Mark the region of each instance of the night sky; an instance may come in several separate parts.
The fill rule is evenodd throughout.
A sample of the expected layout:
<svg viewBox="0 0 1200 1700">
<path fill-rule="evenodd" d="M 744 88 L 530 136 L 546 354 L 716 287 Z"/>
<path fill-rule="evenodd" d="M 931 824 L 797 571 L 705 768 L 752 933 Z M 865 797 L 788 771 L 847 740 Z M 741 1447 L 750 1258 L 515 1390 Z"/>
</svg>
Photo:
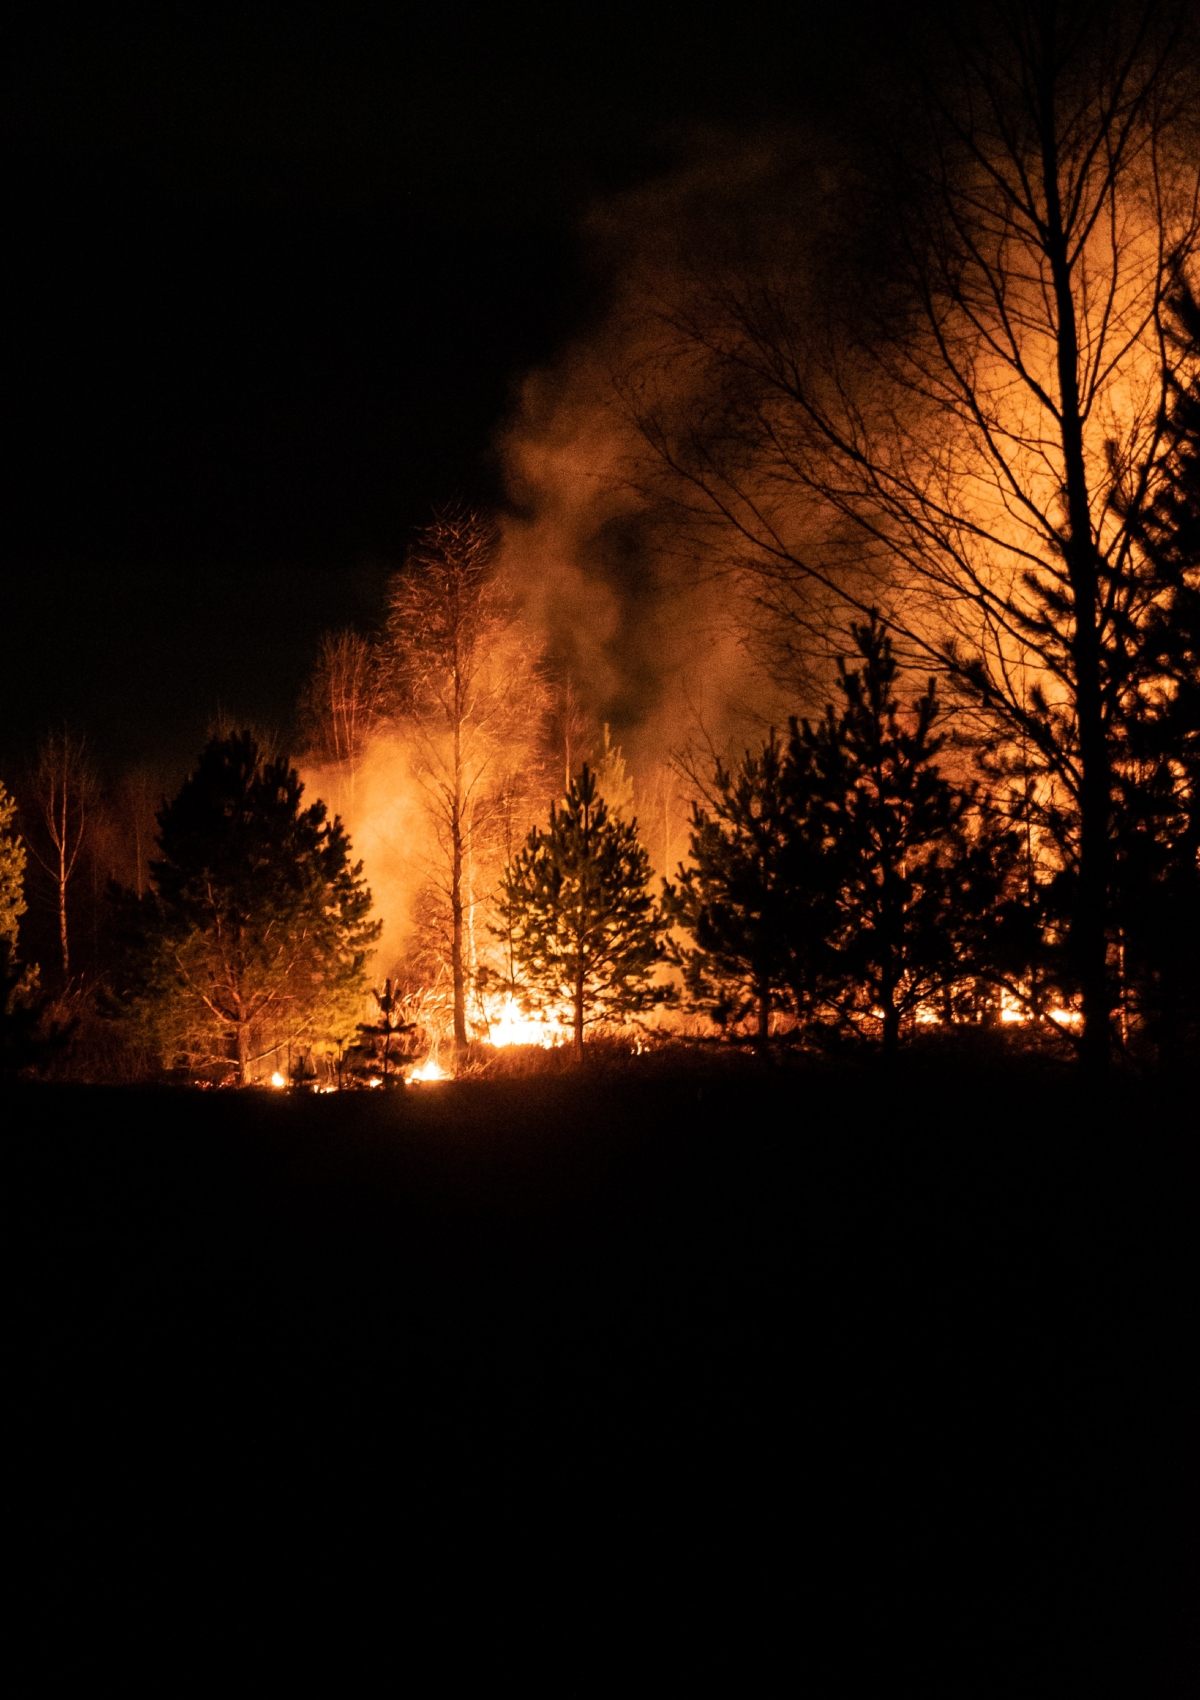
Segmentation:
<svg viewBox="0 0 1200 1700">
<path fill-rule="evenodd" d="M 0 773 L 23 760 L 42 730 L 65 718 L 86 733 L 110 771 L 137 762 L 179 764 L 195 751 L 215 710 L 284 727 L 324 627 L 374 620 L 385 575 L 437 501 L 501 499 L 491 444 L 519 379 L 600 309 L 604 279 L 589 270 L 578 230 L 595 200 L 668 168 L 697 131 L 793 118 L 818 126 L 844 105 L 864 18 L 828 8 L 730 5 L 534 10 L 494 7 L 275 8 L 31 9 L 9 47 L 9 136 L 4 187 L 8 442 L 5 458 Z"/>
</svg>

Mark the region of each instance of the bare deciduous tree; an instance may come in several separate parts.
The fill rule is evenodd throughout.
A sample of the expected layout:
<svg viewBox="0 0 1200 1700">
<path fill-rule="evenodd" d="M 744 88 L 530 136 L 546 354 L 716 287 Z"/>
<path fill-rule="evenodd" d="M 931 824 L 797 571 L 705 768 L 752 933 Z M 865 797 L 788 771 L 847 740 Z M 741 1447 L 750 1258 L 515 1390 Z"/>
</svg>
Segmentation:
<svg viewBox="0 0 1200 1700">
<path fill-rule="evenodd" d="M 385 663 L 397 711 L 410 738 L 414 767 L 422 785 L 435 832 L 439 861 L 432 874 L 447 920 L 445 945 L 452 978 L 455 1049 L 460 1061 L 467 1048 L 467 984 L 481 883 L 480 857 L 494 838 L 510 839 L 526 760 L 537 753 L 545 696 L 529 641 L 493 571 L 494 536 L 490 526 L 476 513 L 448 509 L 421 533 L 391 591 Z"/>
<path fill-rule="evenodd" d="M 581 765 L 592 758 L 597 732 L 595 717 L 584 706 L 569 674 L 555 690 L 551 726 L 551 739 L 562 765 L 562 791 L 568 790 L 573 776 Z"/>
<path fill-rule="evenodd" d="M 84 738 L 76 737 L 65 728 L 48 734 L 40 745 L 34 777 L 33 788 L 44 836 L 40 846 L 36 839 L 30 845 L 35 857 L 52 882 L 59 927 L 62 979 L 65 987 L 70 979 L 68 912 L 68 890 L 84 845 L 98 791 L 97 781 L 86 755 Z"/>
<path fill-rule="evenodd" d="M 373 643 L 350 628 L 323 635 L 314 671 L 302 707 L 312 755 L 321 763 L 336 766 L 345 773 L 352 801 L 355 775 L 370 738 L 379 725 L 383 701 L 378 660 Z"/>
<path fill-rule="evenodd" d="M 1167 302 L 1196 260 L 1198 189 L 1193 67 L 1176 7 L 1027 1 L 982 12 L 983 23 L 947 26 L 903 108 L 901 135 L 875 156 L 867 196 L 875 249 L 864 268 L 825 276 L 809 254 L 801 283 L 780 250 L 698 289 L 672 323 L 695 397 L 697 369 L 707 368 L 706 401 L 681 424 L 642 400 L 641 423 L 666 466 L 741 539 L 761 599 L 779 612 L 805 583 L 860 608 L 882 600 L 892 629 L 944 669 L 983 714 L 999 769 L 1032 771 L 1046 851 L 1072 886 L 1072 962 L 1083 1005 L 1082 1052 L 1097 1067 L 1107 1059 L 1113 998 L 1109 930 L 1113 778 L 1123 697 L 1145 686 L 1128 661 L 1156 593 L 1138 551 L 1138 526 L 1163 482 L 1164 427 L 1175 359 L 1167 333 Z"/>
</svg>

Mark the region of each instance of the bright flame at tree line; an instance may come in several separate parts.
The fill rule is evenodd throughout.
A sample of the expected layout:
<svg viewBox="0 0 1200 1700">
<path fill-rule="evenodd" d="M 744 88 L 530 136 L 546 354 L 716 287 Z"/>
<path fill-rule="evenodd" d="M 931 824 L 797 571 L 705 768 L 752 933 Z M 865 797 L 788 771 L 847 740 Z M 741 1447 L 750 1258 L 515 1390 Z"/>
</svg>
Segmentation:
<svg viewBox="0 0 1200 1700">
<path fill-rule="evenodd" d="M 498 1049 L 516 1046 L 550 1048 L 571 1040 L 570 1026 L 555 1020 L 524 1015 L 512 993 L 505 997 L 498 1017 L 488 1024 L 487 1043 Z M 424 1063 L 405 1069 L 401 1075 L 407 1085 L 442 1081 L 453 1077 L 431 1054 Z M 276 1069 L 270 1076 L 269 1085 L 275 1089 L 286 1089 L 288 1082 L 284 1074 Z M 368 1088 L 381 1088 L 384 1083 L 381 1075 L 370 1075 L 363 1084 Z"/>
<path fill-rule="evenodd" d="M 510 993 L 505 999 L 499 1019 L 489 1024 L 487 1041 L 497 1048 L 513 1046 L 537 1046 L 548 1048 L 566 1041 L 571 1036 L 569 1027 L 555 1021 L 534 1018 L 523 1015 L 513 997 Z"/>
<path fill-rule="evenodd" d="M 488 1024 L 486 1042 L 494 1048 L 531 1047 L 548 1049 L 571 1041 L 570 1025 L 557 1020 L 533 1017 L 523 1013 L 511 992 L 505 998 L 498 1017 Z M 403 1070 L 400 1075 L 406 1085 L 416 1085 L 453 1079 L 452 1072 L 442 1067 L 432 1053 L 425 1062 Z M 1000 1021 L 1006 1026 L 1027 1024 L 1031 1019 L 1028 1009 L 1007 990 L 1001 996 Z M 1056 1006 L 1046 1011 L 1047 1019 L 1062 1028 L 1074 1030 L 1082 1021 L 1080 1010 Z M 942 1025 L 943 1016 L 930 1005 L 920 1005 L 914 1014 L 918 1026 Z M 269 1084 L 273 1089 L 285 1089 L 289 1081 L 277 1069 L 270 1077 Z M 371 1075 L 361 1083 L 369 1089 L 382 1089 L 384 1082 L 382 1075 Z M 314 1089 L 324 1093 L 336 1090 L 333 1086 L 319 1086 Z"/>
</svg>

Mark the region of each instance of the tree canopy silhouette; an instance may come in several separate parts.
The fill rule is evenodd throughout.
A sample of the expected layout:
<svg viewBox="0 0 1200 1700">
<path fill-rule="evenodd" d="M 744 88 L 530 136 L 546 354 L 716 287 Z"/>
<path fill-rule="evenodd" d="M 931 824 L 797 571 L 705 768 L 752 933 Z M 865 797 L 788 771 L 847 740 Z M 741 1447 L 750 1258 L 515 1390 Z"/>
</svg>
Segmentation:
<svg viewBox="0 0 1200 1700">
<path fill-rule="evenodd" d="M 825 961 L 825 997 L 844 1020 L 859 1025 L 879 1022 L 884 1051 L 895 1051 L 903 1022 L 916 1017 L 972 972 L 987 971 L 983 945 L 987 923 L 1007 895 L 1017 852 L 1015 836 L 971 816 L 975 792 L 943 776 L 937 762 L 946 740 L 934 730 L 940 711 L 935 678 L 903 717 L 895 692 L 899 672 L 889 636 L 875 617 L 852 628 L 861 664 L 855 668 L 839 657 L 840 711 L 830 704 L 821 722 L 792 726 L 792 761 L 799 770 L 808 757 L 823 856 L 830 866 L 823 882 L 836 890 L 836 915 Z"/>
<path fill-rule="evenodd" d="M 690 1001 L 725 1028 L 753 1015 L 760 1044 L 769 1038 L 772 1010 L 783 1007 L 799 1017 L 809 1012 L 820 979 L 828 935 L 835 929 L 836 878 L 831 886 L 832 864 L 812 830 L 808 752 L 785 747 L 774 732 L 756 755 L 748 751 L 735 769 L 717 762 L 703 801 L 692 804 L 688 863 L 679 867 L 676 884 L 665 885 L 665 906 L 671 921 L 690 935 L 695 946 L 674 942 L 671 955 L 682 969 Z"/>
<path fill-rule="evenodd" d="M 337 1026 L 351 1031 L 366 984 L 364 964 L 381 928 L 368 918 L 372 902 L 340 821 L 327 822 L 324 803 L 302 807 L 302 782 L 285 760 L 264 761 L 252 735 L 244 733 L 210 742 L 180 793 L 158 813 L 160 858 L 150 866 L 156 890 L 140 899 L 130 892 L 118 892 L 125 947 L 118 1005 L 154 1038 L 165 1062 L 194 1069 L 235 1068 L 238 1082 L 248 1084 L 258 1063 L 288 1043 L 326 1039 Z"/>
<path fill-rule="evenodd" d="M 652 975 L 662 956 L 661 936 L 665 923 L 648 889 L 651 873 L 649 858 L 639 839 L 635 820 L 625 821 L 612 816 L 586 763 L 560 806 L 552 806 L 548 828 L 533 827 L 524 847 L 505 871 L 499 905 L 501 927 L 495 931 L 507 944 L 523 1001 L 542 1009 L 569 1009 L 576 1052 L 581 1056 L 586 1028 L 596 1022 L 621 1021 L 664 1000 L 666 988 L 652 984 Z"/>
<path fill-rule="evenodd" d="M 1121 710 L 1130 629 L 1145 621 L 1154 591 L 1139 562 L 1138 537 L 1173 475 L 1168 402 L 1196 356 L 1168 336 L 1170 294 L 1195 264 L 1200 231 L 1197 191 L 1195 45 L 1184 7 L 1104 3 L 951 8 L 913 26 L 909 84 L 890 110 L 882 106 L 863 154 L 829 176 L 828 215 L 811 203 L 769 223 L 762 253 L 743 243 L 726 254 L 698 253 L 664 333 L 681 366 L 677 381 L 657 346 L 626 392 L 684 513 L 713 516 L 762 605 L 803 643 L 814 604 L 877 605 L 911 651 L 923 653 L 976 708 L 998 772 L 1005 760 L 1044 858 L 1061 864 L 1068 933 L 1061 958 L 1082 1004 L 1081 1053 L 1095 1070 L 1108 1064 L 1117 984 L 1113 943 Z"/>
<path fill-rule="evenodd" d="M 1183 352 L 1182 375 L 1174 380 L 1165 425 L 1165 474 L 1155 502 L 1136 521 L 1139 564 L 1145 587 L 1140 619 L 1129 621 L 1122 635 L 1125 675 L 1114 718 L 1117 758 L 1114 763 L 1115 937 L 1120 973 L 1123 1038 L 1132 1043 L 1141 1027 L 1164 1060 L 1176 1058 L 1200 1036 L 1200 303 L 1183 283 L 1172 297 L 1171 337 Z"/>
<path fill-rule="evenodd" d="M 768 1038 L 771 1007 L 786 1009 L 815 1035 L 840 1027 L 865 1037 L 877 1033 L 889 1054 L 897 1048 L 903 1026 L 925 1014 L 942 1015 L 977 997 L 972 978 L 992 979 L 1000 967 L 1013 982 L 1011 937 L 1017 931 L 1010 910 L 1019 906 L 1017 836 L 980 813 L 974 788 L 951 782 L 937 766 L 944 739 L 933 730 L 940 711 L 934 679 L 906 714 L 895 696 L 899 671 L 887 633 L 875 618 L 853 628 L 859 667 L 839 659 L 840 708 L 831 703 L 819 723 L 793 721 L 786 746 L 773 733 L 756 756 L 749 753 L 734 773 L 718 762 L 706 800 L 694 807 L 690 866 L 681 867 L 678 886 L 666 888 L 669 914 L 696 942 L 674 948 L 693 1002 L 723 1022 L 755 1014 L 760 1044 Z M 993 927 L 1002 943 L 991 950 Z"/>
</svg>

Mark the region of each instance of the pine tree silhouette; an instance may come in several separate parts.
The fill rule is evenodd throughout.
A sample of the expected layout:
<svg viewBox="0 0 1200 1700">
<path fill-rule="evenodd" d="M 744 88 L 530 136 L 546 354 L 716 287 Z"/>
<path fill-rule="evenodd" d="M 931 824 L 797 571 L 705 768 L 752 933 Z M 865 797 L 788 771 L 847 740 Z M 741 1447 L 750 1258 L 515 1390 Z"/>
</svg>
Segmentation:
<svg viewBox="0 0 1200 1700">
<path fill-rule="evenodd" d="M 948 781 L 936 763 L 946 739 L 933 730 L 941 711 L 932 677 L 904 725 L 895 693 L 898 671 L 889 636 L 876 616 L 851 629 L 862 666 L 854 668 L 839 660 L 840 712 L 831 704 L 817 725 L 793 723 L 789 758 L 798 769 L 806 759 L 812 766 L 811 786 L 820 799 L 819 833 L 826 869 L 821 884 L 837 892 L 837 921 L 826 937 L 823 995 L 843 1021 L 862 1032 L 877 1022 L 886 1054 L 897 1050 L 902 1024 L 975 969 L 982 969 L 987 920 L 1005 895 L 1018 852 L 1014 835 L 998 830 L 981 833 L 968 830 L 975 792 Z"/>
<path fill-rule="evenodd" d="M 393 1071 L 411 1056 L 411 1045 L 407 1042 L 416 1029 L 417 1023 L 405 1020 L 403 994 L 390 978 L 385 980 L 383 991 L 373 987 L 370 992 L 378 1011 L 378 1021 L 358 1023 L 359 1042 L 351 1049 L 359 1073 L 363 1066 L 378 1070 L 385 1090 L 392 1084 Z"/>
<path fill-rule="evenodd" d="M 524 1002 L 537 1009 L 569 1008 L 576 1051 L 582 1057 L 585 1028 L 598 1021 L 621 1021 L 664 1000 L 667 990 L 650 982 L 663 953 L 661 939 L 665 923 L 648 888 L 651 871 L 648 856 L 638 837 L 636 821 L 613 819 L 598 789 L 595 776 L 585 764 L 560 807 L 552 807 L 548 830 L 535 827 L 504 876 L 499 906 L 501 926 L 495 930 L 509 948 Z"/>
<path fill-rule="evenodd" d="M 830 858 L 823 856 L 812 830 L 812 763 L 809 749 L 795 741 L 788 752 L 773 731 L 757 755 L 748 751 L 734 770 L 718 761 L 705 802 L 692 805 L 689 865 L 680 865 L 676 885 L 664 884 L 664 902 L 672 923 L 688 931 L 695 945 L 674 944 L 672 958 L 682 969 L 690 1000 L 724 1027 L 753 1016 L 758 1045 L 766 1045 L 773 1010 L 783 1008 L 800 1017 L 811 1008 L 819 985 L 825 938 L 836 924 L 836 896 L 829 888 Z"/>
<path fill-rule="evenodd" d="M 1200 302 L 1183 286 L 1172 301 L 1179 375 L 1166 425 L 1171 441 L 1165 485 L 1138 533 L 1145 587 L 1140 619 L 1125 632 L 1127 667 L 1113 709 L 1123 748 L 1115 773 L 1115 938 L 1126 1002 L 1121 1014 L 1143 1028 L 1165 1062 L 1196 1045 L 1200 1032 Z"/>
</svg>

